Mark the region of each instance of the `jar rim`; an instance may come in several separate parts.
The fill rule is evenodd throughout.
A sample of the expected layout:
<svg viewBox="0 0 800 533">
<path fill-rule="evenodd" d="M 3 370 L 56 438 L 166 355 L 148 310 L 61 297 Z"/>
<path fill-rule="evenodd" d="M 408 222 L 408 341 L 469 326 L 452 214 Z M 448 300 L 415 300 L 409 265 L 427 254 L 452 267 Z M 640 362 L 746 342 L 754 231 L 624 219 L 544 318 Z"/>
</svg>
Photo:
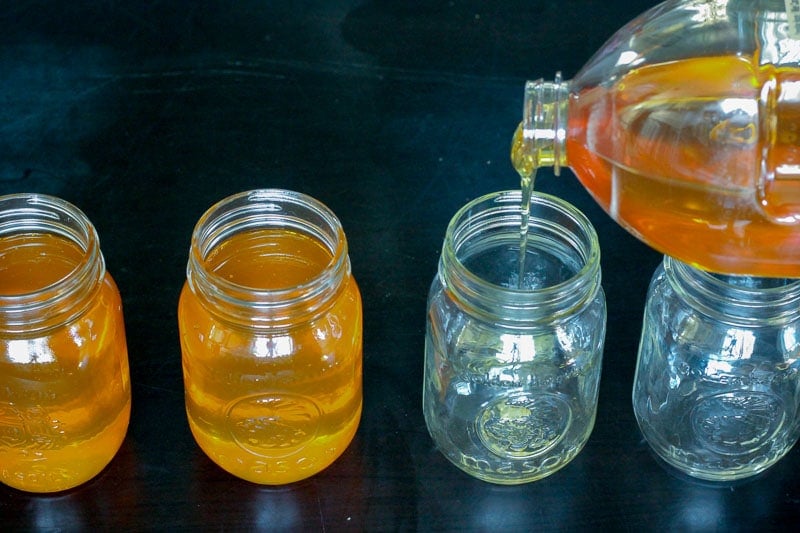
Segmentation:
<svg viewBox="0 0 800 533">
<path fill-rule="evenodd" d="M 99 245 L 99 238 L 93 225 L 84 212 L 70 202 L 51 195 L 39 193 L 15 193 L 0 196 L 0 237 L 29 233 L 58 235 L 81 248 L 84 259 L 59 279 L 32 290 L 16 294 L 0 294 L 0 322 L 4 331 L 33 331 L 58 321 L 66 321 L 81 313 L 88 303 L 89 295 L 80 296 L 87 291 L 87 287 L 93 287 L 105 276 L 105 264 Z"/>
<path fill-rule="evenodd" d="M 187 280 L 196 295 L 199 291 L 217 311 L 221 307 L 231 308 L 230 312 L 219 311 L 235 321 L 247 314 L 249 321 L 273 323 L 287 318 L 287 314 L 303 305 L 308 313 L 316 311 L 337 292 L 342 279 L 351 272 L 346 237 L 340 221 L 333 211 L 320 201 L 304 193 L 276 188 L 245 190 L 229 196 L 210 206 L 198 220 L 192 233 L 187 271 Z M 321 243 L 331 255 L 330 260 L 312 277 L 297 285 L 268 289 L 241 284 L 227 279 L 213 270 L 206 268 L 206 259 L 210 253 L 229 238 L 243 231 L 263 228 L 289 228 L 299 231 Z M 305 218 L 300 214 L 287 212 L 287 208 L 300 210 L 309 216 Z"/>
<path fill-rule="evenodd" d="M 474 233 L 482 223 L 506 226 L 518 236 L 521 222 L 521 190 L 508 190 L 486 194 L 471 201 L 458 210 L 452 218 L 447 228 L 439 266 L 439 275 L 473 312 L 490 315 L 513 322 L 530 322 L 546 316 L 548 321 L 573 312 L 575 307 L 591 301 L 600 288 L 600 248 L 596 231 L 586 216 L 576 207 L 560 198 L 545 193 L 533 192 L 531 199 L 530 236 L 540 232 L 548 232 L 559 236 L 580 261 L 580 267 L 567 279 L 547 286 L 534 288 L 522 288 L 500 285 L 485 279 L 471 270 L 459 257 L 459 250 L 472 235 L 463 231 L 465 227 Z M 476 214 L 485 218 L 476 222 Z M 560 220 L 544 215 L 557 215 Z"/>
<path fill-rule="evenodd" d="M 665 255 L 663 259 L 663 268 L 673 288 L 685 299 L 708 315 L 724 321 L 751 322 L 762 322 L 766 319 L 776 320 L 795 319 L 800 308 L 800 279 L 759 277 L 755 276 L 718 274 L 698 268 L 670 256 Z"/>
</svg>

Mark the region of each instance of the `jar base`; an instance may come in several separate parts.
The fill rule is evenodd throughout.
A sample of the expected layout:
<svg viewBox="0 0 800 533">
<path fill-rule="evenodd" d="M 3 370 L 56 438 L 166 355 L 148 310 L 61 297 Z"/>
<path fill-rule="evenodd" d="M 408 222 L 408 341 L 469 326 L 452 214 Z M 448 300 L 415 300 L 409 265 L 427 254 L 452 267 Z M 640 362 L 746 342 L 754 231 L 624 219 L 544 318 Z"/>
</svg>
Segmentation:
<svg viewBox="0 0 800 533">
<path fill-rule="evenodd" d="M 113 422 L 100 433 L 89 439 L 79 441 L 63 447 L 40 450 L 22 454 L 20 449 L 0 448 L 0 482 L 18 490 L 34 493 L 56 493 L 72 489 L 90 481 L 100 474 L 111 462 L 124 441 L 130 418 L 131 406 L 130 399 Z"/>
<path fill-rule="evenodd" d="M 584 444 L 577 444 L 568 448 L 557 454 L 551 455 L 541 461 L 519 461 L 517 465 L 510 462 L 501 462 L 500 466 L 495 468 L 486 460 L 467 455 L 460 452 L 450 452 L 440 449 L 444 456 L 459 469 L 471 476 L 488 483 L 510 486 L 534 482 L 550 476 L 568 465 L 583 449 Z"/>
<path fill-rule="evenodd" d="M 235 439 L 225 439 L 202 430 L 189 414 L 188 418 L 191 431 L 197 444 L 210 459 L 224 470 L 237 477 L 253 483 L 264 485 L 283 485 L 303 480 L 323 471 L 342 455 L 353 439 L 360 423 L 361 413 L 361 405 L 351 419 L 340 429 L 334 433 L 326 434 L 319 434 L 300 449 L 279 457 L 270 457 L 259 455 L 245 449 Z"/>
</svg>

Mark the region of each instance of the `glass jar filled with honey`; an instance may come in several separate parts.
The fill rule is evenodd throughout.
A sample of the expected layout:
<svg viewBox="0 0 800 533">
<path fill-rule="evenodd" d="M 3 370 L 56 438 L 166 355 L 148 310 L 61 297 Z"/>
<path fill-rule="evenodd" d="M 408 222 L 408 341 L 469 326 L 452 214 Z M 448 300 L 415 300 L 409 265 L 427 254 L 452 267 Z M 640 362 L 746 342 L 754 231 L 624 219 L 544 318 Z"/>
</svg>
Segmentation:
<svg viewBox="0 0 800 533">
<path fill-rule="evenodd" d="M 59 198 L 37 194 L 16 194 L 0 197 L 0 480 L 11 487 L 32 492 L 54 492 L 72 488 L 93 478 L 111 461 L 124 439 L 130 418 L 131 398 L 127 351 L 120 294 L 113 280 L 106 270 L 95 227 L 78 208 Z"/>
<path fill-rule="evenodd" d="M 359 289 L 352 275 L 344 230 L 333 212 L 313 198 L 300 193 L 276 189 L 248 191 L 226 198 L 209 209 L 199 220 L 193 232 L 185 282 L 178 308 L 187 416 L 192 433 L 202 450 L 223 469 L 250 482 L 273 485 L 289 483 L 312 476 L 329 466 L 347 447 L 359 426 L 362 404 L 362 309 Z"/>
</svg>

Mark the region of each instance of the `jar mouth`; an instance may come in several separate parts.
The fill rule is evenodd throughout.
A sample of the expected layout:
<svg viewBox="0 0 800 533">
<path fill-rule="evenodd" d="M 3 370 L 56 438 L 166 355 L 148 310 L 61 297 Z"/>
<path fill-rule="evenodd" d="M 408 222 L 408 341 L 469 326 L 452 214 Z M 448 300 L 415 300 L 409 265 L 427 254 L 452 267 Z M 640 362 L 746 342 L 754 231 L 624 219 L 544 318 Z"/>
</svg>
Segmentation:
<svg viewBox="0 0 800 533">
<path fill-rule="evenodd" d="M 536 253 L 530 279 L 515 278 L 520 244 L 521 210 L 521 190 L 512 190 L 487 194 L 468 203 L 455 214 L 448 226 L 439 266 L 439 276 L 460 302 L 474 313 L 518 323 L 557 319 L 561 316 L 574 313 L 574 309 L 591 301 L 600 287 L 600 251 L 596 232 L 586 216 L 570 204 L 554 196 L 538 193 L 532 194 L 528 228 L 528 250 Z M 494 253 L 502 248 L 510 251 L 505 260 Z M 480 264 L 484 255 L 491 258 L 487 265 Z M 504 271 L 510 276 L 496 275 L 499 271 Z"/>
<path fill-rule="evenodd" d="M 336 294 L 342 279 L 350 273 L 347 243 L 341 223 L 333 212 L 321 202 L 303 193 L 280 189 L 257 189 L 234 194 L 216 203 L 201 216 L 193 230 L 187 272 L 187 281 L 194 292 L 209 302 L 209 307 L 233 321 L 273 322 L 286 319 L 304 307 L 304 313 L 314 312 Z M 320 266 L 319 271 L 297 284 L 268 288 L 231 281 L 208 266 L 208 257 L 228 240 L 250 230 L 278 230 L 292 232 L 308 237 L 323 246 L 330 256 L 328 263 Z"/>
<path fill-rule="evenodd" d="M 18 193 L 0 196 L 0 239 L 31 234 L 56 236 L 76 245 L 82 253 L 82 260 L 60 278 L 53 281 L 43 282 L 41 286 L 27 289 L 11 294 L 0 294 L 0 328 L 7 332 L 33 331 L 57 322 L 64 322 L 81 313 L 87 307 L 93 292 L 86 289 L 97 284 L 105 274 L 105 267 L 96 230 L 84 213 L 71 203 L 53 196 L 35 193 Z"/>
<path fill-rule="evenodd" d="M 721 321 L 741 323 L 772 321 L 794 320 L 800 307 L 800 279 L 721 274 L 702 270 L 669 256 L 663 256 L 664 269 L 673 288 L 687 301 L 705 314 Z"/>
</svg>

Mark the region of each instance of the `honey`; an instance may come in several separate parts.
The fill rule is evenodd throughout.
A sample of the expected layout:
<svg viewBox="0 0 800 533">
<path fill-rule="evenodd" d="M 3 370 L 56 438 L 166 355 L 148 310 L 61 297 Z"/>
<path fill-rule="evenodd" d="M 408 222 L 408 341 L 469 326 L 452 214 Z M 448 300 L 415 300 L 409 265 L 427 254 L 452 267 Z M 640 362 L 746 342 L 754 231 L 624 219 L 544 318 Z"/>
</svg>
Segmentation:
<svg viewBox="0 0 800 533">
<path fill-rule="evenodd" d="M 120 295 L 112 278 L 104 269 L 101 256 L 94 256 L 72 239 L 54 233 L 26 232 L 0 235 L 0 480 L 9 486 L 30 492 L 52 492 L 65 490 L 86 482 L 103 470 L 117 452 L 126 434 L 131 410 L 131 396 L 125 336 Z M 0 197 L 0 207 L 4 207 L 10 200 Z"/>
<path fill-rule="evenodd" d="M 303 231 L 285 227 L 262 227 L 235 232 L 214 245 L 192 271 L 181 293 L 178 314 L 181 337 L 187 415 L 192 432 L 200 448 L 222 468 L 243 479 L 262 484 L 284 484 L 304 479 L 326 468 L 345 450 L 358 428 L 362 405 L 362 317 L 360 293 L 354 279 L 334 251 L 347 250 L 342 231 L 335 241 L 326 242 Z M 221 288 L 228 296 L 223 303 L 208 297 L 211 286 Z"/>
</svg>

